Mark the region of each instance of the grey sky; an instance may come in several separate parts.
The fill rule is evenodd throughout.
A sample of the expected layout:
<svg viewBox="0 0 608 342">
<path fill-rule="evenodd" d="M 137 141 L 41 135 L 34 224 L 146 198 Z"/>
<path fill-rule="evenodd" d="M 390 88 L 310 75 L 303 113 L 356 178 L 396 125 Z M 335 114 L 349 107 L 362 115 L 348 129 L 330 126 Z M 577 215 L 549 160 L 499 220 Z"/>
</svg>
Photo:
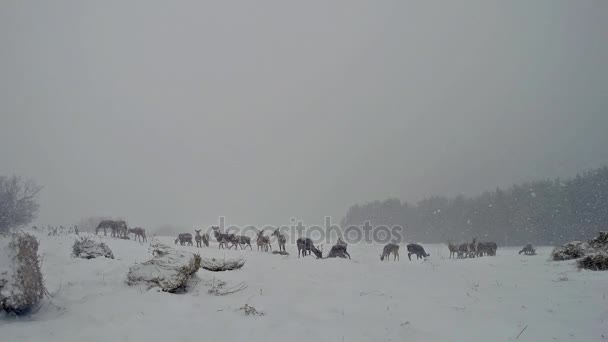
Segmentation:
<svg viewBox="0 0 608 342">
<path fill-rule="evenodd" d="M 472 194 L 501 185 L 544 177 L 567 176 L 608 163 L 608 1 L 415 1 L 242 1 L 12 1 L 0 2 L 0 174 L 17 174 L 32 177 L 44 186 L 39 223 L 70 224 L 84 216 L 123 216 L 130 224 L 153 228 L 164 223 L 207 226 L 224 214 L 232 224 L 284 224 L 293 216 L 309 222 L 322 222 L 323 215 L 334 215 L 337 222 L 351 204 L 390 197 L 414 200 L 433 194 Z"/>
</svg>

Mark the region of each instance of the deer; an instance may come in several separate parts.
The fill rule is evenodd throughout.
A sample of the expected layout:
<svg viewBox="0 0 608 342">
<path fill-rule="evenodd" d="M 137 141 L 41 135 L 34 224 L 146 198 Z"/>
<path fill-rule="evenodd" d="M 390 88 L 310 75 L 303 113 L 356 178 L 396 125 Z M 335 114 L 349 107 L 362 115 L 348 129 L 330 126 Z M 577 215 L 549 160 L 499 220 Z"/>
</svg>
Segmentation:
<svg viewBox="0 0 608 342">
<path fill-rule="evenodd" d="M 198 230 L 195 230 L 195 236 L 196 246 L 197 248 L 201 248 L 202 246 L 202 240 L 203 238 L 201 234 L 200 235 L 201 229 Z"/>
<path fill-rule="evenodd" d="M 111 229 L 111 236 L 116 236 L 116 231 L 124 224 L 126 228 L 126 223 L 123 221 L 106 220 L 102 220 L 95 229 L 95 233 L 97 236 L 99 232 L 102 228 L 104 232 L 104 236 L 107 236 L 107 232 L 106 229 Z"/>
<path fill-rule="evenodd" d="M 477 238 L 473 238 L 472 242 L 469 245 L 469 257 L 473 257 L 477 256 L 477 252 L 478 246 Z"/>
<path fill-rule="evenodd" d="M 137 228 L 128 229 L 128 234 L 135 234 L 135 236 L 134 240 L 140 240 L 140 242 L 147 242 L 146 234 L 145 233 L 145 229 L 140 227 L 135 227 Z"/>
<path fill-rule="evenodd" d="M 178 236 L 175 240 L 175 244 L 177 244 L 179 242 L 181 246 L 184 246 L 186 244 L 190 245 L 188 246 L 193 246 L 192 239 L 192 235 L 189 233 L 182 233 L 178 235 Z"/>
<path fill-rule="evenodd" d="M 407 245 L 408 254 L 408 258 L 411 262 L 411 255 L 416 253 L 417 259 L 423 258 L 426 258 L 430 256 L 430 254 L 427 254 L 422 246 L 417 244 L 412 243 Z"/>
<path fill-rule="evenodd" d="M 229 248 L 233 245 L 237 244 L 236 243 L 234 234 L 230 234 L 222 233 L 219 231 L 220 227 L 214 226 L 212 226 L 213 232 L 215 237 L 219 244 L 218 249 L 224 248 L 224 247 L 228 246 L 228 242 L 232 244 Z"/>
<path fill-rule="evenodd" d="M 383 261 L 386 259 L 386 261 L 389 261 L 390 257 L 391 252 L 392 253 L 394 257 L 394 261 L 398 259 L 399 259 L 399 245 L 398 245 L 394 243 L 389 243 L 384 246 L 382 254 L 380 256 L 380 260 Z"/>
<path fill-rule="evenodd" d="M 230 242 L 232 242 L 232 246 L 229 247 L 229 250 L 234 245 L 236 250 L 236 245 L 239 245 L 241 248 L 241 250 L 246 248 L 248 245 L 252 251 L 251 239 L 249 237 L 241 235 L 236 235 L 238 236 L 235 236 L 233 241 Z M 245 245 L 245 247 L 242 246 Z"/>
<path fill-rule="evenodd" d="M 469 243 L 463 243 L 458 246 L 458 257 L 461 258 L 465 258 L 468 256 L 469 252 Z"/>
<path fill-rule="evenodd" d="M 344 258 L 349 257 L 347 258 L 351 259 L 350 255 L 347 251 L 347 245 L 343 243 L 337 243 L 331 248 L 326 258 L 333 258 L 337 257 Z"/>
<path fill-rule="evenodd" d="M 450 257 L 448 258 L 453 258 L 457 256 L 459 251 L 458 245 L 456 245 L 452 244 L 451 240 L 448 240 L 448 246 L 450 253 Z"/>
<path fill-rule="evenodd" d="M 535 249 L 531 243 L 528 243 L 524 248 L 517 253 L 520 254 L 524 253 L 524 255 L 536 255 Z"/>
<path fill-rule="evenodd" d="M 285 251 L 286 238 L 284 234 L 281 234 L 278 227 L 277 228 L 271 235 L 272 236 L 276 236 L 278 241 L 279 249 L 279 251 Z"/>
<path fill-rule="evenodd" d="M 300 238 L 295 242 L 297 243 L 298 253 L 298 258 L 300 258 L 300 254 L 302 254 L 302 256 L 306 256 L 308 250 L 308 255 L 310 255 L 310 252 L 314 253 L 317 258 L 322 258 L 322 249 L 320 250 L 315 247 L 311 239 L 307 238 Z"/>
<path fill-rule="evenodd" d="M 202 236 L 202 241 L 205 247 L 209 247 L 209 242 L 210 238 L 208 233 L 204 233 Z"/>
<path fill-rule="evenodd" d="M 267 252 L 269 249 L 272 250 L 269 237 L 263 235 L 265 231 L 261 231 L 257 232 L 257 240 L 258 252 L 260 249 Z"/>
</svg>

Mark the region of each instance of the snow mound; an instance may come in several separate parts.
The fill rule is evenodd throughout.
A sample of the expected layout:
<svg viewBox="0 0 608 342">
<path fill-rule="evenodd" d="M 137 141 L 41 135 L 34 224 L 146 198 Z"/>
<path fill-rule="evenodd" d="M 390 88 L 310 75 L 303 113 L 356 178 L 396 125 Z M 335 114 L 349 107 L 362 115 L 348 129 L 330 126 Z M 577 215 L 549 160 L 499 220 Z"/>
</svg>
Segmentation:
<svg viewBox="0 0 608 342">
<path fill-rule="evenodd" d="M 37 240 L 34 236 L 27 234 L 10 234 L 6 236 L 0 236 L 0 310 L 2 310 L 20 315 L 29 313 L 32 309 L 36 307 L 43 297 L 45 292 L 43 277 L 40 268 L 40 261 L 38 255 L 38 250 L 39 244 Z"/>
<path fill-rule="evenodd" d="M 72 255 L 75 257 L 87 259 L 91 259 L 99 257 L 104 257 L 114 259 L 113 253 L 110 249 L 105 243 L 101 242 L 97 242 L 87 237 L 83 237 L 83 238 L 75 240 L 73 247 Z"/>
<path fill-rule="evenodd" d="M 201 267 L 206 270 L 215 272 L 224 271 L 228 271 L 242 268 L 245 263 L 245 258 L 240 257 L 233 259 L 227 259 L 205 258 L 201 259 Z"/>
<path fill-rule="evenodd" d="M 158 287 L 163 291 L 171 293 L 179 293 L 187 291 L 190 280 L 193 279 L 196 273 L 201 266 L 201 257 L 197 254 L 181 250 L 174 249 L 159 242 L 154 242 L 151 246 L 154 255 L 151 260 L 130 266 L 127 276 L 127 283 L 132 286 L 138 284 L 147 284 L 149 288 Z"/>
</svg>

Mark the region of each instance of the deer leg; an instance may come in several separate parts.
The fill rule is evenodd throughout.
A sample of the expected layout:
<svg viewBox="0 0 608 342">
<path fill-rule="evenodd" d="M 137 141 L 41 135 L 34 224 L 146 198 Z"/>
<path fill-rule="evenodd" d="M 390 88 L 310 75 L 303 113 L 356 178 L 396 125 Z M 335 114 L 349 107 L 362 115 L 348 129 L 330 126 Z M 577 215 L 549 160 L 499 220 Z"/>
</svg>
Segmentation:
<svg viewBox="0 0 608 342">
<path fill-rule="evenodd" d="M 409 252 L 408 254 L 408 258 L 410 262 L 411 260 L 411 254 L 413 253 Z"/>
</svg>

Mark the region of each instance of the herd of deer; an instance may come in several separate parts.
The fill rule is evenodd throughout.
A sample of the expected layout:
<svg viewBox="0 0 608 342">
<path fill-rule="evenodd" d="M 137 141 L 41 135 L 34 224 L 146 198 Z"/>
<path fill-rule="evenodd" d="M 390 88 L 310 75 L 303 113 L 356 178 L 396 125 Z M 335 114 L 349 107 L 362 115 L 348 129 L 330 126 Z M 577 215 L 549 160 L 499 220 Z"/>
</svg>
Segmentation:
<svg viewBox="0 0 608 342">
<path fill-rule="evenodd" d="M 214 236 L 218 243 L 218 248 L 221 249 L 225 248 L 230 249 L 238 246 L 242 249 L 249 247 L 252 251 L 251 237 L 220 232 L 220 228 L 214 225 L 212 228 Z M 270 237 L 264 235 L 264 231 L 258 231 L 256 244 L 257 242 L 258 251 L 272 251 L 272 247 L 270 243 Z M 194 240 L 196 241 L 197 247 L 209 246 L 209 234 L 205 233 L 201 235 L 201 230 L 195 230 Z M 181 233 L 175 240 L 175 244 L 179 243 L 182 245 L 186 245 L 193 246 L 192 239 L 192 234 L 188 233 Z M 276 236 L 279 244 L 279 251 L 285 251 L 286 238 L 277 228 L 270 236 Z"/>
<path fill-rule="evenodd" d="M 485 255 L 494 256 L 496 255 L 497 245 L 495 242 L 478 242 L 476 237 L 474 238 L 471 243 L 463 243 L 459 245 L 454 244 L 450 241 L 448 241 L 448 246 L 450 253 L 450 258 L 467 258 L 480 257 Z"/>
<path fill-rule="evenodd" d="M 107 229 L 111 229 L 111 236 L 124 239 L 130 239 L 129 234 L 135 234 L 135 240 L 139 240 L 141 242 L 147 242 L 147 238 L 145 233 L 145 229 L 140 227 L 132 228 L 128 228 L 126 222 L 122 220 L 102 220 L 98 225 L 95 230 L 96 236 L 102 228 L 104 232 L 104 236 L 107 236 Z"/>
</svg>

